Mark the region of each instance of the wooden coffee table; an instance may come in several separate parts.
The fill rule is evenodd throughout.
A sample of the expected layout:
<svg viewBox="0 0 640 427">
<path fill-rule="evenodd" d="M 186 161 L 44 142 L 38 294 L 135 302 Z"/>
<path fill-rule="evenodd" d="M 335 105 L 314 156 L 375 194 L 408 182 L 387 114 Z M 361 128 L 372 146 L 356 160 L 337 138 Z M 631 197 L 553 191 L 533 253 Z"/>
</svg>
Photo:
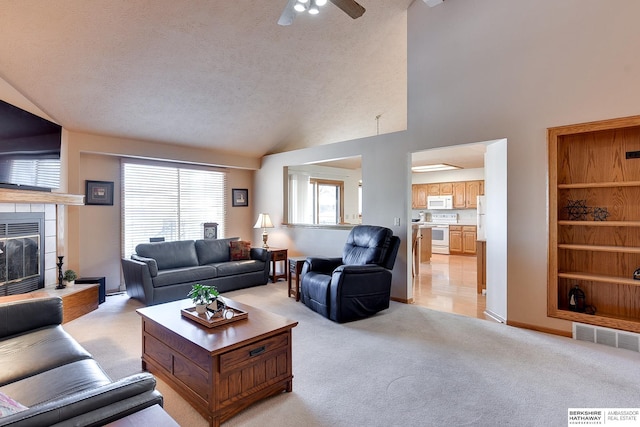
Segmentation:
<svg viewBox="0 0 640 427">
<path fill-rule="evenodd" d="M 181 315 L 181 309 L 194 306 L 189 299 L 146 307 L 137 310 L 142 319 L 142 367 L 165 381 L 193 406 L 213 426 L 217 427 L 223 422 L 255 402 L 277 393 L 292 391 L 292 329 L 298 322 L 225 298 L 228 305 L 247 312 L 248 318 L 212 328 L 208 328 Z"/>
</svg>

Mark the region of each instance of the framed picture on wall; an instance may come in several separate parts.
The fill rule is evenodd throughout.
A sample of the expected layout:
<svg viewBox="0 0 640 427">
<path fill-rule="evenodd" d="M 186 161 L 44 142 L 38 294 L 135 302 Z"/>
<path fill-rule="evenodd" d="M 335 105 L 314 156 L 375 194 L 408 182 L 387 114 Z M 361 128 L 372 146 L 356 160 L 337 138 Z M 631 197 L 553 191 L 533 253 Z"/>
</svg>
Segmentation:
<svg viewBox="0 0 640 427">
<path fill-rule="evenodd" d="M 232 189 L 232 206 L 235 207 L 247 207 L 248 205 L 248 189 Z"/>
<path fill-rule="evenodd" d="M 92 181 L 86 180 L 86 194 L 85 205 L 113 205 L 114 195 L 114 183 L 109 181 Z"/>
</svg>

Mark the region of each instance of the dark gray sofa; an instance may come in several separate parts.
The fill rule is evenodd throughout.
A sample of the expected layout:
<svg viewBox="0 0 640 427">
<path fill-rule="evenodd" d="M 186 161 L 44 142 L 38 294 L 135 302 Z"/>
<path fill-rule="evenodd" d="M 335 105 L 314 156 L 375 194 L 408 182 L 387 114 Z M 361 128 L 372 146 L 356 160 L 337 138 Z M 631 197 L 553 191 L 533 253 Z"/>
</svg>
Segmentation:
<svg viewBox="0 0 640 427">
<path fill-rule="evenodd" d="M 62 299 L 58 297 L 28 299 L 0 304 L 0 392 L 29 408 L 0 418 L 0 426 L 92 426 L 103 425 L 155 404 L 163 405 L 163 397 L 155 388 L 155 378 L 149 373 L 136 374 L 117 381 L 112 381 L 87 351 L 74 340 L 62 327 Z"/>
<path fill-rule="evenodd" d="M 187 295 L 193 284 L 198 283 L 216 287 L 220 293 L 248 287 L 267 284 L 269 277 L 269 252 L 261 248 L 251 248 L 249 260 L 231 261 L 230 250 L 230 242 L 240 240 L 235 238 L 191 240 L 145 243 L 136 245 L 136 253 L 129 259 L 122 259 L 122 267 L 127 292 L 129 296 L 150 305 L 187 298 Z"/>
</svg>

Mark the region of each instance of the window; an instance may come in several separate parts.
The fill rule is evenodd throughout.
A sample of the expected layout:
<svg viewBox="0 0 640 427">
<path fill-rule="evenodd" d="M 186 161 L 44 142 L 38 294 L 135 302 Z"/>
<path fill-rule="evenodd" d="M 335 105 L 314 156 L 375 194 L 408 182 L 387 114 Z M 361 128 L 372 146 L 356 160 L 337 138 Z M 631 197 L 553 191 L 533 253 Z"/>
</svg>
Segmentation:
<svg viewBox="0 0 640 427">
<path fill-rule="evenodd" d="M 149 242 L 151 238 L 162 238 L 166 241 L 194 239 L 203 239 L 203 223 L 208 222 L 218 222 L 218 237 L 224 237 L 226 212 L 225 204 L 226 184 L 226 172 L 194 167 L 131 162 L 123 161 L 122 174 L 123 256 L 127 257 L 135 252 L 135 246 L 140 243 Z"/>
<path fill-rule="evenodd" d="M 344 183 L 341 181 L 314 179 L 310 180 L 311 191 L 313 195 L 314 209 L 314 224 L 338 224 L 342 222 L 343 212 L 343 201 Z"/>
</svg>

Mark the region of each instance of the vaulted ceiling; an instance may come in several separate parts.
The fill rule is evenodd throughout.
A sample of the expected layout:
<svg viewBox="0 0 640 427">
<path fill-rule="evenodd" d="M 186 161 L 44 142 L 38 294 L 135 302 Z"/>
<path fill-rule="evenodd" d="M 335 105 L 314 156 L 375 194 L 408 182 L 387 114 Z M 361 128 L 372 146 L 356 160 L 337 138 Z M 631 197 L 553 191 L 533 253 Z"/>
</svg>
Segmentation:
<svg viewBox="0 0 640 427">
<path fill-rule="evenodd" d="M 64 127 L 74 131 L 200 147 L 254 156 L 398 131 L 406 129 L 407 106 L 406 45 L 407 9 L 413 0 L 358 0 L 367 12 L 355 21 L 329 2 L 317 16 L 301 15 L 287 28 L 276 24 L 287 0 L 3 0 L 0 10 L 0 77 Z"/>
</svg>

